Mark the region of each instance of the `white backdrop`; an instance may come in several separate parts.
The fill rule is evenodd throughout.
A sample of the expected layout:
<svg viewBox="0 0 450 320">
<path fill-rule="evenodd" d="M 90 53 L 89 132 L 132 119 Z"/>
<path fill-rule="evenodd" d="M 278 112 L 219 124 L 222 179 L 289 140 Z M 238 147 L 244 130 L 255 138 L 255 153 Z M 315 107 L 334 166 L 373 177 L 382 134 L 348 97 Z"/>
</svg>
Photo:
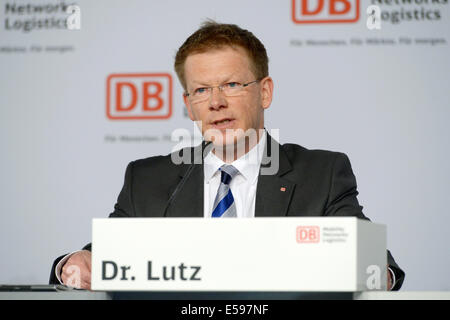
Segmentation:
<svg viewBox="0 0 450 320">
<path fill-rule="evenodd" d="M 175 143 L 167 139 L 175 128 L 194 129 L 184 110 L 181 87 L 173 70 L 173 58 L 178 47 L 207 18 L 239 25 L 252 31 L 265 44 L 270 60 L 270 73 L 275 83 L 274 101 L 266 114 L 266 128 L 280 128 L 280 142 L 293 142 L 312 149 L 325 149 L 345 152 L 350 158 L 358 182 L 359 200 L 364 207 L 364 213 L 374 221 L 388 225 L 388 247 L 406 273 L 405 290 L 450 290 L 450 258 L 447 231 L 450 221 L 446 199 L 450 190 L 449 130 L 450 12 L 447 0 L 434 1 L 418 0 L 393 2 L 361 0 L 357 22 L 329 23 L 301 23 L 300 0 L 295 1 L 297 10 L 293 17 L 291 0 L 167 1 L 76 1 L 81 10 L 81 30 L 61 29 L 55 20 L 68 18 L 62 8 L 72 3 L 52 0 L 29 1 L 0 1 L 0 186 L 1 190 L 0 251 L 0 283 L 47 283 L 52 261 L 59 255 L 80 248 L 91 240 L 91 218 L 106 217 L 111 211 L 122 186 L 125 167 L 132 160 L 170 152 Z M 140 74 L 169 73 L 173 83 L 171 117 L 164 119 L 126 120 L 109 119 L 107 115 L 107 79 L 111 74 Z M 371 4 L 379 5 L 382 17 L 380 30 L 368 30 L 366 8 Z M 333 17 L 324 11 L 319 17 L 329 19 Z M 125 104 L 130 102 L 130 96 L 124 95 Z M 356 13 L 355 0 L 349 0 Z M 162 111 L 168 111 L 166 98 Z M 310 9 L 318 3 L 310 0 Z M 169 94 L 165 84 L 163 94 Z"/>
</svg>

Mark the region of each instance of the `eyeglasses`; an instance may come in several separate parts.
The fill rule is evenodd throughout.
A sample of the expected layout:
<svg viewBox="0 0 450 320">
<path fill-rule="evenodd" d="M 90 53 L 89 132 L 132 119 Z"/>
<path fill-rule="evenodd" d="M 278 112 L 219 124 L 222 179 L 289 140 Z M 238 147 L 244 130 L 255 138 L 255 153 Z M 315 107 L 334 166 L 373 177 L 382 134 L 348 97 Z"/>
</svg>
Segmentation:
<svg viewBox="0 0 450 320">
<path fill-rule="evenodd" d="M 242 84 L 238 82 L 231 82 L 223 84 L 223 85 L 207 87 L 201 87 L 196 89 L 190 93 L 185 92 L 185 96 L 189 98 L 193 104 L 194 103 L 201 102 L 207 100 L 211 95 L 214 88 L 218 88 L 224 95 L 229 97 L 236 96 L 240 95 L 244 88 L 252 84 L 260 81 L 261 79 L 256 80 Z"/>
</svg>

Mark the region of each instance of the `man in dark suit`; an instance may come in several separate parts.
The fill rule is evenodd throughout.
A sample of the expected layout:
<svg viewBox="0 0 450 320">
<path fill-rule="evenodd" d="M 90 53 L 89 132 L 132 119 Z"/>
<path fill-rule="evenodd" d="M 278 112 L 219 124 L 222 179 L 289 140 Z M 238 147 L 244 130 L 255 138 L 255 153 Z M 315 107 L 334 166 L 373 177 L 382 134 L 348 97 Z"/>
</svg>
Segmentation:
<svg viewBox="0 0 450 320">
<path fill-rule="evenodd" d="M 309 150 L 294 144 L 281 145 L 270 136 L 264 128 L 264 112 L 271 104 L 273 92 L 273 81 L 268 75 L 268 59 L 264 46 L 253 34 L 234 25 L 207 22 L 186 40 L 176 54 L 175 69 L 185 91 L 183 96 L 190 118 L 198 124 L 205 141 L 200 146 L 184 149 L 166 156 L 158 156 L 131 162 L 127 167 L 124 184 L 111 217 L 237 217 L 300 216 L 351 216 L 366 219 L 358 202 L 356 183 L 349 160 L 345 154 L 320 150 Z M 50 283 L 70 283 L 72 266 L 77 266 L 81 272 L 80 288 L 90 288 L 90 244 L 80 251 L 58 258 L 53 265 Z M 404 274 L 388 251 L 388 288 L 398 290 L 402 285 Z M 176 159 L 191 159 L 180 164 Z"/>
</svg>

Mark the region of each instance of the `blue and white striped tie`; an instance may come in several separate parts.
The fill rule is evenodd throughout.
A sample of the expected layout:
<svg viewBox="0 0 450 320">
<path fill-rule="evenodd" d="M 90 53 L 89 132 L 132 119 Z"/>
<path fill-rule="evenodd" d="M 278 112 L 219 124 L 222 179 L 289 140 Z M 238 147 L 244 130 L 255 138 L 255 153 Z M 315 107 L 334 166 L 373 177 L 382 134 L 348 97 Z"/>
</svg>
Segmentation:
<svg viewBox="0 0 450 320">
<path fill-rule="evenodd" d="M 240 172 L 232 165 L 224 165 L 219 169 L 221 172 L 221 182 L 219 186 L 218 191 L 214 203 L 212 215 L 213 218 L 222 217 L 237 217 L 236 207 L 232 193 L 229 185 L 233 177 Z"/>
</svg>

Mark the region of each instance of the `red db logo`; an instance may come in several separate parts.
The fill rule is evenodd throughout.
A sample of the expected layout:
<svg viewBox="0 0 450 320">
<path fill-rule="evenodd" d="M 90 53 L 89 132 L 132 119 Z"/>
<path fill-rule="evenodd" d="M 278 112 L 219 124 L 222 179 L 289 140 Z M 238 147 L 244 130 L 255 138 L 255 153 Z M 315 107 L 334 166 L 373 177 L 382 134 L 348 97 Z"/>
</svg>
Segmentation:
<svg viewBox="0 0 450 320">
<path fill-rule="evenodd" d="M 292 0 L 292 18 L 294 23 L 349 23 L 359 21 L 359 12 L 360 0 Z"/>
<path fill-rule="evenodd" d="M 107 81 L 106 113 L 108 118 L 115 120 L 162 119 L 166 119 L 171 117 L 172 113 L 172 76 L 167 73 L 148 73 L 146 74 L 112 74 L 108 76 Z"/>
<path fill-rule="evenodd" d="M 296 239 L 297 243 L 318 243 L 320 239 L 320 228 L 317 226 L 298 226 L 296 232 Z"/>
</svg>

